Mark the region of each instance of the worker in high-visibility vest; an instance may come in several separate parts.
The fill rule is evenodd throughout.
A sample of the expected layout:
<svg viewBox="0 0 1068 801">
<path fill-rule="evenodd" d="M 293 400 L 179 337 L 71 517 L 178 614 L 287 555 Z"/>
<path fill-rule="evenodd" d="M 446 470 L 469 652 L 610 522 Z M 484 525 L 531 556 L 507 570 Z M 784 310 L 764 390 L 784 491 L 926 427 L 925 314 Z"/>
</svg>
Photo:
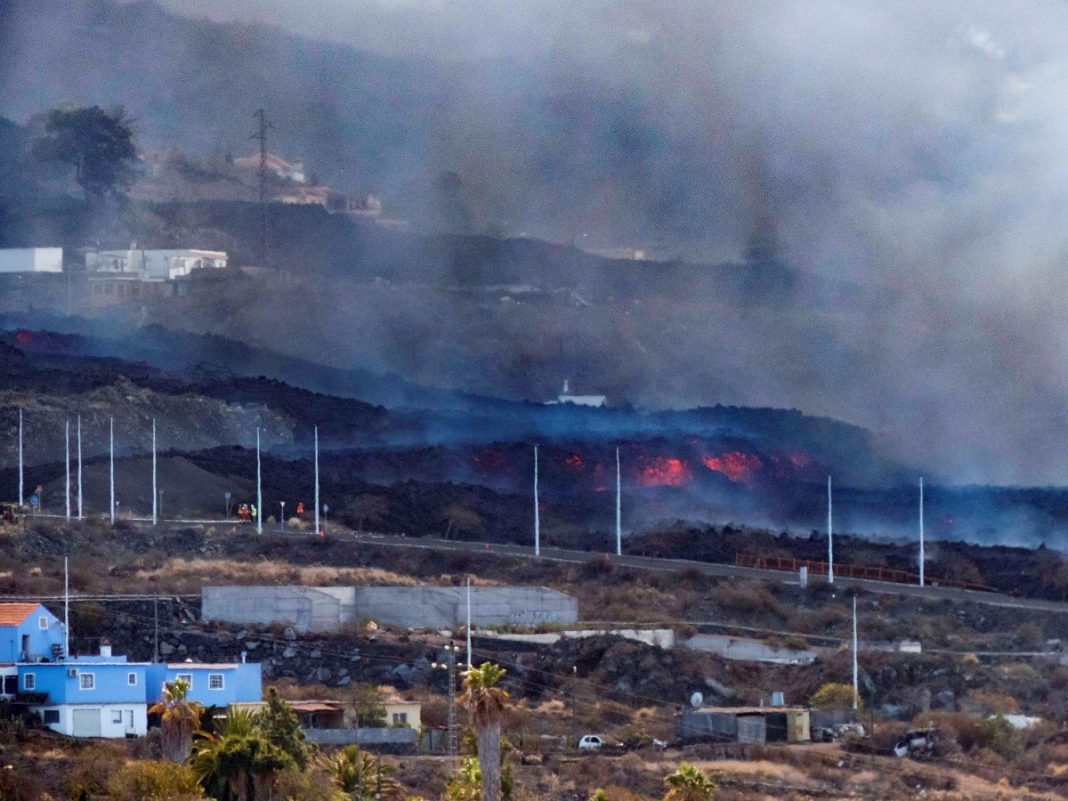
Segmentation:
<svg viewBox="0 0 1068 801">
<path fill-rule="evenodd" d="M 298 516 L 304 514 L 304 506 L 302 502 L 298 502 L 298 504 L 296 508 L 296 513 Z"/>
<path fill-rule="evenodd" d="M 257 518 L 257 508 L 254 504 L 250 504 L 250 514 L 252 522 L 255 523 Z"/>
</svg>

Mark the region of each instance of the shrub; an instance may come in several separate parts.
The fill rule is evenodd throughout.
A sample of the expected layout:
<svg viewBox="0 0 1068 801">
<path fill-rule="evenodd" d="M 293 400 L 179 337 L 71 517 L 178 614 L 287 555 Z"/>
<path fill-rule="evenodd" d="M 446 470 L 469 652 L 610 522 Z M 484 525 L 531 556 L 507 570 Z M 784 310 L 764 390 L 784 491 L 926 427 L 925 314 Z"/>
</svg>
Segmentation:
<svg viewBox="0 0 1068 801">
<path fill-rule="evenodd" d="M 202 792 L 195 773 L 188 765 L 175 763 L 168 761 L 136 761 L 125 765 L 112 775 L 107 784 L 109 796 L 115 801 L 193 801 L 202 798 Z"/>
<path fill-rule="evenodd" d="M 851 685 L 830 682 L 824 684 L 810 697 L 810 705 L 817 709 L 848 709 L 853 707 L 854 693 Z M 861 699 L 857 698 L 858 710 L 861 706 Z"/>
</svg>

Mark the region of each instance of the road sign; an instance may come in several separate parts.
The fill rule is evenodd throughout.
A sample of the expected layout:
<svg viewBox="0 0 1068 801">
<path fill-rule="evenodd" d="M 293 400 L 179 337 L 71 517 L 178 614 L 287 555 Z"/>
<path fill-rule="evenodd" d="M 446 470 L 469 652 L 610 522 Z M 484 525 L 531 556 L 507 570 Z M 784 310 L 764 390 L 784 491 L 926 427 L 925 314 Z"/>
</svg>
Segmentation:
<svg viewBox="0 0 1068 801">
<path fill-rule="evenodd" d="M 37 509 L 40 505 L 40 497 L 37 493 L 30 496 L 29 501 L 31 507 Z"/>
</svg>

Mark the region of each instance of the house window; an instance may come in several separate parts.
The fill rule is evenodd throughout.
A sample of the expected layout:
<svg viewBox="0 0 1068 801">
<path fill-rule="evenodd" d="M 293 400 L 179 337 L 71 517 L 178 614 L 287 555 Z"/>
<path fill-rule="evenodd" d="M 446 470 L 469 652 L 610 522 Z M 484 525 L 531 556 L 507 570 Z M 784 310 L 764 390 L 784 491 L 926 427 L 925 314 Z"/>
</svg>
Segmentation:
<svg viewBox="0 0 1068 801">
<path fill-rule="evenodd" d="M 392 714 L 392 719 L 393 725 L 402 725 L 407 723 L 407 713 L 403 712 L 397 712 Z"/>
<path fill-rule="evenodd" d="M 91 690 L 95 689 L 95 674 L 91 673 L 79 672 L 79 688 L 82 690 Z"/>
<path fill-rule="evenodd" d="M 58 724 L 60 721 L 60 713 L 58 709 L 46 709 L 43 713 L 43 720 L 44 724 Z"/>
<path fill-rule="evenodd" d="M 220 690 L 224 689 L 224 679 L 223 674 L 213 673 L 209 675 L 209 690 Z"/>
<path fill-rule="evenodd" d="M 31 673 L 26 673 L 23 677 L 23 689 L 26 691 L 34 691 L 36 685 L 35 678 L 35 674 Z"/>
<path fill-rule="evenodd" d="M 48 618 L 45 616 L 40 616 L 38 620 L 39 628 L 42 630 L 48 630 Z"/>
<path fill-rule="evenodd" d="M 123 720 L 123 715 L 121 710 L 113 710 L 112 715 L 112 724 L 122 724 Z"/>
<path fill-rule="evenodd" d="M 189 690 L 192 690 L 193 686 L 193 678 L 192 674 L 176 674 L 176 681 L 181 681 L 185 682 L 188 686 Z"/>
<path fill-rule="evenodd" d="M 137 682 L 137 674 L 132 672 L 128 674 L 128 686 L 136 686 Z"/>
</svg>

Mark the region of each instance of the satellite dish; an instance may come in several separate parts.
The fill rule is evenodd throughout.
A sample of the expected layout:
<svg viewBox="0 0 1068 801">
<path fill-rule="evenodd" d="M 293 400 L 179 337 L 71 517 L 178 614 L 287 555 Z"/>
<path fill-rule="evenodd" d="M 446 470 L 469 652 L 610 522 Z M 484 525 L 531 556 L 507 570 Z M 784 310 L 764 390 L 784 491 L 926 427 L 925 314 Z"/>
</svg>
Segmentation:
<svg viewBox="0 0 1068 801">
<path fill-rule="evenodd" d="M 701 707 L 703 703 L 704 699 L 702 693 L 696 690 L 690 697 L 689 701 L 691 706 L 696 709 Z"/>
</svg>

